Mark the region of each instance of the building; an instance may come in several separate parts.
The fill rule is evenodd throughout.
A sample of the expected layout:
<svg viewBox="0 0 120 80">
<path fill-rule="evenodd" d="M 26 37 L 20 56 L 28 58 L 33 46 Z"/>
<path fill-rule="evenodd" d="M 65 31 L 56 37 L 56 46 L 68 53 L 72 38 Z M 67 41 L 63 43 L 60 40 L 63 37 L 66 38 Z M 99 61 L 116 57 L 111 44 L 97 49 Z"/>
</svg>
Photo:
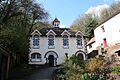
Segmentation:
<svg viewBox="0 0 120 80">
<path fill-rule="evenodd" d="M 31 33 L 30 42 L 30 49 L 29 60 L 29 64 L 40 64 L 38 65 L 48 64 L 52 66 L 54 66 L 59 65 L 63 63 L 66 57 L 71 57 L 69 56 L 75 55 L 79 57 L 81 61 L 86 59 L 85 47 L 84 40 L 84 35 L 79 31 L 75 32 L 68 28 L 61 28 L 59 27 L 60 23 L 60 21 L 56 18 L 55 18 L 52 24 L 53 27 L 51 28 L 44 28 L 40 30 L 35 30 Z"/>
<path fill-rule="evenodd" d="M 98 55 L 98 51 L 96 45 L 95 37 L 94 37 L 88 42 L 86 48 L 87 46 L 87 51 L 88 59 L 91 58 L 93 58 L 97 56 Z"/>
<path fill-rule="evenodd" d="M 107 48 L 107 56 L 111 56 L 111 55 L 115 54 L 116 51 L 120 50 L 120 35 L 119 37 L 120 33 L 120 12 L 117 12 L 110 17 L 104 21 L 99 25 L 98 26 L 94 31 L 94 34 L 96 43 L 96 47 L 98 48 L 102 47 L 100 48 Z"/>
</svg>

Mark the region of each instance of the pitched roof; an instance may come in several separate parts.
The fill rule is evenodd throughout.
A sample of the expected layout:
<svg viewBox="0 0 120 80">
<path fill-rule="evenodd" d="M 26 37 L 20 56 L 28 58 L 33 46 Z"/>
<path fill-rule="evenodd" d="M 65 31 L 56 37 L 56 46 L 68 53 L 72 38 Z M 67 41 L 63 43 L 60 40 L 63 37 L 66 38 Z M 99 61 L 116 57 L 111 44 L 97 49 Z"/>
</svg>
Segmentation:
<svg viewBox="0 0 120 80">
<path fill-rule="evenodd" d="M 55 22 L 59 22 L 60 24 L 60 21 L 56 18 L 55 18 L 52 23 L 53 25 Z"/>
<path fill-rule="evenodd" d="M 56 17 L 53 22 L 60 22 Z"/>
<path fill-rule="evenodd" d="M 36 32 L 40 35 L 42 34 L 36 29 L 30 34 L 32 35 Z"/>
<path fill-rule="evenodd" d="M 86 44 L 89 45 L 95 42 L 95 37 L 94 37 Z"/>
<path fill-rule="evenodd" d="M 69 36 L 74 37 L 75 37 L 75 33 L 77 33 L 68 28 L 63 28 L 56 27 L 52 28 L 44 28 L 40 30 L 40 32 L 42 35 L 40 36 L 48 36 L 45 34 L 49 32 L 49 30 L 53 30 L 56 34 L 56 37 L 61 37 L 61 34 L 65 31 L 63 30 L 67 30 L 71 35 Z"/>
</svg>

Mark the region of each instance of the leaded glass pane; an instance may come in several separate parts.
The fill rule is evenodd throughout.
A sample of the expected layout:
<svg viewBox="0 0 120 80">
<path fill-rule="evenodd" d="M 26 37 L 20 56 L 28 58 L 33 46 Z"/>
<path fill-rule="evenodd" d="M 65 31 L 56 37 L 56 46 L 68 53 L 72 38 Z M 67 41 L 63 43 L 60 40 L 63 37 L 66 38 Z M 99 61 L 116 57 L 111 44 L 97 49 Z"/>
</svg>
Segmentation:
<svg viewBox="0 0 120 80">
<path fill-rule="evenodd" d="M 37 35 L 35 35 L 33 39 L 33 46 L 39 46 L 39 36 Z"/>
<path fill-rule="evenodd" d="M 48 45 L 50 46 L 54 46 L 54 36 L 53 35 L 49 35 L 48 38 Z"/>
</svg>

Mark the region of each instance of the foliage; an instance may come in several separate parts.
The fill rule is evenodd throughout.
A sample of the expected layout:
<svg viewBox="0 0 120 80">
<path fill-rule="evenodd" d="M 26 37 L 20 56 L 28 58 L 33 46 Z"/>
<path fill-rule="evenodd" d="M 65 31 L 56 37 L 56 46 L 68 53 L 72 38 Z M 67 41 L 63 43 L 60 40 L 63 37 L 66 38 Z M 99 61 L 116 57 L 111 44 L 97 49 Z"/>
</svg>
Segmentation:
<svg viewBox="0 0 120 80">
<path fill-rule="evenodd" d="M 107 77 L 107 73 L 109 73 L 109 69 L 107 68 L 106 68 L 105 64 L 106 66 L 106 61 L 102 58 L 95 58 L 85 61 L 80 61 L 77 57 L 73 55 L 73 56 L 66 60 L 64 64 L 63 63 L 63 68 L 59 71 L 58 76 L 59 79 L 57 80 L 106 80 Z"/>
<path fill-rule="evenodd" d="M 120 75 L 120 65 L 118 65 L 112 68 L 112 73 L 119 75 Z"/>
<path fill-rule="evenodd" d="M 62 80 L 79 80 L 81 78 L 82 74 L 83 72 L 84 74 L 84 67 L 82 66 L 85 66 L 84 63 L 79 61 L 77 57 L 73 55 L 72 57 L 67 60 L 66 61 L 63 65 L 64 70 L 61 70 L 64 72 L 61 72 L 65 74 L 61 74 L 60 72 L 59 76 L 59 79 Z"/>
<path fill-rule="evenodd" d="M 101 72 L 105 71 L 104 70 L 105 60 L 101 58 L 92 58 L 94 59 L 90 59 L 86 65 L 87 65 L 86 68 L 88 72 L 92 73 L 101 74 Z"/>
<path fill-rule="evenodd" d="M 4 1 L 2 0 L 0 3 L 0 47 L 1 47 L 7 51 L 13 58 L 14 56 L 14 58 L 18 64 L 26 62 L 28 58 L 29 48 L 29 36 L 35 24 L 37 24 L 41 25 L 41 23 L 45 23 L 45 24 L 47 23 L 48 15 L 48 14 L 41 5 L 41 4 L 36 3 L 34 0 L 4 0 Z"/>
<path fill-rule="evenodd" d="M 73 24 L 71 27 L 71 29 L 76 30 L 76 29 L 81 31 L 82 32 L 87 36 L 91 38 L 91 36 L 92 38 L 94 34 L 93 33 L 94 28 L 96 28 L 97 22 L 97 21 L 96 17 L 94 17 L 90 14 L 86 14 L 81 16 L 77 19 L 76 18 L 76 22 L 75 20 Z"/>
<path fill-rule="evenodd" d="M 85 33 L 85 18 L 86 20 L 85 15 L 81 15 L 80 17 L 75 20 L 71 26 L 71 29 L 75 31 L 79 30 L 83 33 Z"/>
<path fill-rule="evenodd" d="M 119 12 L 120 8 L 120 2 L 116 2 L 118 3 L 114 3 L 108 8 L 107 8 L 100 10 L 99 15 L 95 15 L 94 11 L 93 13 L 85 14 L 84 14 L 80 16 L 75 20 L 71 26 L 71 30 L 72 29 L 76 31 L 79 30 L 85 34 L 87 35 L 85 36 L 91 37 L 89 38 L 93 37 L 94 34 L 93 31 L 98 25 L 99 24 L 102 22 L 103 22 L 109 18 L 114 14 L 117 12 Z"/>
<path fill-rule="evenodd" d="M 106 79 L 102 76 L 97 75 L 93 74 L 94 75 L 86 73 L 84 75 L 83 73 L 82 80 L 104 80 Z"/>
<path fill-rule="evenodd" d="M 120 2 L 116 2 L 114 3 L 108 8 L 103 9 L 100 14 L 99 20 L 99 24 L 100 23 L 106 20 L 107 19 L 120 10 Z"/>
<path fill-rule="evenodd" d="M 90 38 L 94 37 L 94 29 L 96 28 L 97 24 L 97 20 L 94 18 L 89 18 L 89 19 L 86 23 L 85 28 L 85 32 L 86 36 L 90 37 Z"/>
</svg>

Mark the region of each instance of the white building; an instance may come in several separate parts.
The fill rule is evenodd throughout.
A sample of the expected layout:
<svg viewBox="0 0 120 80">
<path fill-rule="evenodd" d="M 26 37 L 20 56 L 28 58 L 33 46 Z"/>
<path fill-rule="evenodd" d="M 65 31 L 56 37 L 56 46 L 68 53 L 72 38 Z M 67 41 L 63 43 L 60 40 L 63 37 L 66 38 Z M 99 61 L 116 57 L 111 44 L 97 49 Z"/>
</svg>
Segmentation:
<svg viewBox="0 0 120 80">
<path fill-rule="evenodd" d="M 91 58 L 93 58 L 98 55 L 98 51 L 96 45 L 95 37 L 94 37 L 88 42 L 86 48 L 87 46 L 87 51 L 88 59 Z"/>
<path fill-rule="evenodd" d="M 116 13 L 101 23 L 94 31 L 95 39 L 96 43 L 96 47 L 100 47 L 102 44 L 104 47 L 108 47 L 109 48 L 109 52 L 107 53 L 112 54 L 116 51 L 120 49 L 120 12 L 116 12 Z M 115 50 L 113 46 L 116 46 L 116 48 Z M 113 49 L 110 49 L 111 48 Z"/>
<path fill-rule="evenodd" d="M 29 60 L 29 64 L 40 64 L 38 65 L 46 64 L 46 63 L 52 66 L 54 66 L 59 65 L 63 63 L 66 57 L 69 57 L 73 55 L 73 54 L 77 56 L 79 56 L 80 60 L 84 60 L 86 59 L 85 46 L 84 42 L 84 38 L 83 34 L 79 31 L 75 32 L 68 28 L 59 28 L 60 22 L 56 17 L 52 24 L 53 26 L 53 28 L 44 28 L 40 30 L 35 30 L 31 33 L 30 42 L 30 49 Z"/>
</svg>

